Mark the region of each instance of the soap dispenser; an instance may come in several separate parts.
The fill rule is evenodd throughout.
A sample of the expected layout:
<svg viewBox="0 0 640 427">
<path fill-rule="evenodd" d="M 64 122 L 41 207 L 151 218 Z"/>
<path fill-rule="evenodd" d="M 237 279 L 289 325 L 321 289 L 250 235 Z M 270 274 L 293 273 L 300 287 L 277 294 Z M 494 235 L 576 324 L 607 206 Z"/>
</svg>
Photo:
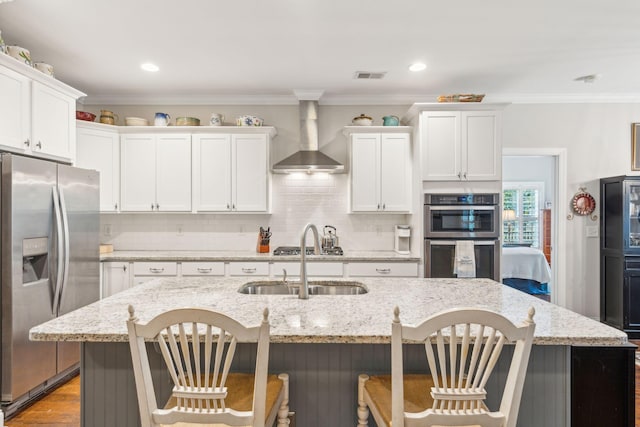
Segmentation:
<svg viewBox="0 0 640 427">
<path fill-rule="evenodd" d="M 410 239 L 411 231 L 409 225 L 395 225 L 395 240 L 394 249 L 396 253 L 408 255 L 410 254 Z"/>
</svg>

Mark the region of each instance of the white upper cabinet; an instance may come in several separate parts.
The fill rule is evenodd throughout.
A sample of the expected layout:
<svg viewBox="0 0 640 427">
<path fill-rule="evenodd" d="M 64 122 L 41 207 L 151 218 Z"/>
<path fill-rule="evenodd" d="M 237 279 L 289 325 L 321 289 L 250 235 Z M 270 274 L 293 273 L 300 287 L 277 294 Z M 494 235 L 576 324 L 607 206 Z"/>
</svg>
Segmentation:
<svg viewBox="0 0 640 427">
<path fill-rule="evenodd" d="M 7 151 L 68 162 L 73 162 L 76 152 L 75 101 L 84 94 L 51 77 L 44 74 L 6 55 L 0 55 L 0 127 L 0 147 Z"/>
<path fill-rule="evenodd" d="M 266 133 L 260 134 L 219 134 L 193 134 L 194 147 L 193 158 L 194 210 L 198 212 L 268 212 L 268 186 L 269 182 L 268 167 L 269 137 Z"/>
<path fill-rule="evenodd" d="M 381 212 L 408 213 L 411 209 L 411 146 L 409 133 L 389 133 L 389 131 L 377 133 L 371 132 L 361 133 L 349 127 L 344 131 L 351 136 L 351 212 Z"/>
<path fill-rule="evenodd" d="M 76 133 L 75 126 L 75 99 L 58 91 L 37 82 L 32 82 L 32 132 L 31 151 L 38 153 L 46 154 L 65 159 L 72 159 L 75 152 Z"/>
<path fill-rule="evenodd" d="M 88 169 L 94 169 L 100 172 L 100 212 L 115 212 L 119 211 L 120 179 L 119 136 L 117 128 L 98 125 L 88 122 L 77 121 L 76 166 Z"/>
<path fill-rule="evenodd" d="M 178 212 L 191 211 L 191 136 L 182 134 L 169 134 L 165 135 L 147 134 L 129 134 L 121 136 L 121 211 L 145 212 L 152 211 L 159 211 Z"/>
<path fill-rule="evenodd" d="M 475 180 L 492 181 L 501 179 L 501 128 L 500 124 L 501 112 L 491 110 L 481 110 L 479 111 L 422 111 L 420 120 L 421 140 L 421 155 L 422 177 L 423 181 L 471 181 Z"/>
<path fill-rule="evenodd" d="M 28 150 L 30 142 L 30 80 L 26 77 L 14 71 L 0 66 L 0 92 L 2 95 L 0 98 L 0 142 L 4 148 L 8 148 L 22 152 Z"/>
</svg>

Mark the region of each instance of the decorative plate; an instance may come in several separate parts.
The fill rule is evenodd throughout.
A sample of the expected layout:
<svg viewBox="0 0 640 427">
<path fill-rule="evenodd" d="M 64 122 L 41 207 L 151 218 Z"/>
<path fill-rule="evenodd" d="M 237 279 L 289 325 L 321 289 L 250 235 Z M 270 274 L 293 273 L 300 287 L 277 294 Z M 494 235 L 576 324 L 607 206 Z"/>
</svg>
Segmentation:
<svg viewBox="0 0 640 427">
<path fill-rule="evenodd" d="M 579 215 L 590 215 L 595 209 L 596 204 L 594 199 L 589 193 L 585 192 L 579 192 L 574 195 L 572 202 L 572 206 L 575 213 Z"/>
<path fill-rule="evenodd" d="M 596 221 L 598 217 L 594 212 L 596 205 L 594 198 L 587 192 L 586 193 L 586 188 L 581 187 L 577 193 L 573 197 L 571 201 L 571 207 L 573 212 L 566 216 L 568 220 L 572 220 L 575 214 L 583 216 L 589 216 L 591 220 Z"/>
</svg>

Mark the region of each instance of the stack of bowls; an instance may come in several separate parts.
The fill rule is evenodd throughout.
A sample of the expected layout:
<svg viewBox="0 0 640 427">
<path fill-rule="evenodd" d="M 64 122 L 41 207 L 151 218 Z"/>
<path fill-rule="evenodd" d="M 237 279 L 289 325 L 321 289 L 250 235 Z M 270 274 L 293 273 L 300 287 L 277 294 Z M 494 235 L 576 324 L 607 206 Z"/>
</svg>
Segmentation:
<svg viewBox="0 0 640 427">
<path fill-rule="evenodd" d="M 190 117 L 176 117 L 175 122 L 176 126 L 200 126 L 200 121 L 198 118 Z"/>
<path fill-rule="evenodd" d="M 125 125 L 128 126 L 148 126 L 148 120 L 143 118 L 135 117 L 125 117 Z"/>
</svg>

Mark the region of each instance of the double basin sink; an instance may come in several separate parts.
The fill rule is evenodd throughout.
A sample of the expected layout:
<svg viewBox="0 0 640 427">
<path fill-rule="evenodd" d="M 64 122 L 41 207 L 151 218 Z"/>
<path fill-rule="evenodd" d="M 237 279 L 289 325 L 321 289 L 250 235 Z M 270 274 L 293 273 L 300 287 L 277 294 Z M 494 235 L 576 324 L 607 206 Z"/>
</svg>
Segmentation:
<svg viewBox="0 0 640 427">
<path fill-rule="evenodd" d="M 257 281 L 249 282 L 241 286 L 237 291 L 242 294 L 263 295 L 298 295 L 300 290 L 301 282 L 286 282 L 275 280 L 265 280 L 263 281 Z M 324 281 L 308 281 L 309 295 L 358 295 L 365 294 L 369 291 L 362 283 L 354 281 L 337 281 L 328 280 Z"/>
</svg>

